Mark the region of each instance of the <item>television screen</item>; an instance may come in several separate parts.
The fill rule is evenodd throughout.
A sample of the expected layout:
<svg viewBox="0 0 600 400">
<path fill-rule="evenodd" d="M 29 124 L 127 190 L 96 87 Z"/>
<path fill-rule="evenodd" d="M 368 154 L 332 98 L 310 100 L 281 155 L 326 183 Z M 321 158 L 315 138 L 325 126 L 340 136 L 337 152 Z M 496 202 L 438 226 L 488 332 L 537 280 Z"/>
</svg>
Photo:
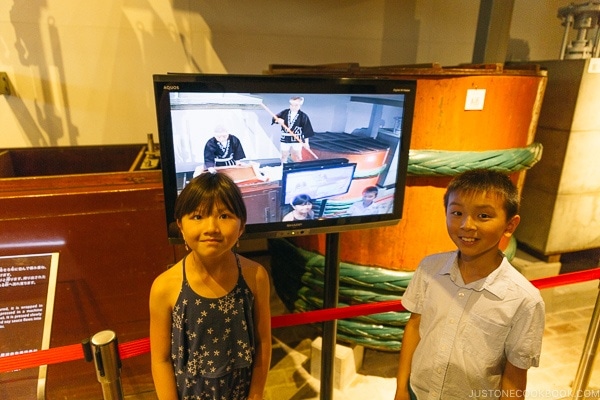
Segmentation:
<svg viewBox="0 0 600 400">
<path fill-rule="evenodd" d="M 174 243 L 181 242 L 173 213 L 176 196 L 193 177 L 212 169 L 227 172 L 241 189 L 249 213 L 244 238 L 277 237 L 336 232 L 394 224 L 401 219 L 416 88 L 416 81 L 391 79 L 252 75 L 168 74 L 153 76 L 169 239 Z"/>
</svg>

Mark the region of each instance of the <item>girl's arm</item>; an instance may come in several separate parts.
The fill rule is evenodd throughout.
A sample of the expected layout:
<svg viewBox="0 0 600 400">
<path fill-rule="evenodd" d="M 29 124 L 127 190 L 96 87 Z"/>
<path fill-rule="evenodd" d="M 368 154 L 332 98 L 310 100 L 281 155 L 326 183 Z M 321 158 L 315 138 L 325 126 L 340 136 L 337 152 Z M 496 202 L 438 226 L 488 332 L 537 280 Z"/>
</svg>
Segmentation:
<svg viewBox="0 0 600 400">
<path fill-rule="evenodd" d="M 415 350 L 420 340 L 419 330 L 421 314 L 412 313 L 408 322 L 405 327 L 403 336 L 401 349 L 400 353 L 398 370 L 397 375 L 397 388 L 394 400 L 409 400 L 409 395 L 408 388 L 411 369 L 412 358 Z"/>
<path fill-rule="evenodd" d="M 270 282 L 269 277 L 263 266 L 257 265 L 255 276 L 254 292 L 255 300 L 254 315 L 256 334 L 256 348 L 250 390 L 248 400 L 262 400 L 268 373 L 270 367 L 272 346 L 271 329 L 270 300 Z"/>
<path fill-rule="evenodd" d="M 522 369 L 515 366 L 507 361 L 502 375 L 501 386 L 502 400 L 516 399 L 523 400 L 525 397 L 527 378 L 527 369 Z"/>
<path fill-rule="evenodd" d="M 172 363 L 170 356 L 171 352 L 171 310 L 168 287 L 164 274 L 156 279 L 151 288 L 149 305 L 150 309 L 150 335 L 151 357 L 152 374 L 157 395 L 160 400 L 178 400 L 175 378 Z"/>
</svg>

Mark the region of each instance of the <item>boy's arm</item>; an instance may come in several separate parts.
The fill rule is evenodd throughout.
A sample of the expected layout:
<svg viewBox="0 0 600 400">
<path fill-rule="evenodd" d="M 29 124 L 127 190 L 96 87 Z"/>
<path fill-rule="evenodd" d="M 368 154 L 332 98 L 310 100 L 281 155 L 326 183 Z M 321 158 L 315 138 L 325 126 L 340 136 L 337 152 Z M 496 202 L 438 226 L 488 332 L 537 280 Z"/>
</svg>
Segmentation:
<svg viewBox="0 0 600 400">
<path fill-rule="evenodd" d="M 501 384 L 501 391 L 502 395 L 501 400 L 518 399 L 522 400 L 525 398 L 525 394 L 527 379 L 527 369 L 522 369 L 515 366 L 507 361 L 502 375 Z"/>
<path fill-rule="evenodd" d="M 409 320 L 405 326 L 401 349 L 400 353 L 398 370 L 397 375 L 397 388 L 394 400 L 400 400 L 409 399 L 408 387 L 411 368 L 412 358 L 415 350 L 420 340 L 419 330 L 421 314 L 412 313 Z"/>
<path fill-rule="evenodd" d="M 268 373 L 270 367 L 272 347 L 271 328 L 270 301 L 270 283 L 268 274 L 262 266 L 258 266 L 256 273 L 255 306 L 254 317 L 256 335 L 256 349 L 251 382 L 248 400 L 262 400 Z"/>
</svg>

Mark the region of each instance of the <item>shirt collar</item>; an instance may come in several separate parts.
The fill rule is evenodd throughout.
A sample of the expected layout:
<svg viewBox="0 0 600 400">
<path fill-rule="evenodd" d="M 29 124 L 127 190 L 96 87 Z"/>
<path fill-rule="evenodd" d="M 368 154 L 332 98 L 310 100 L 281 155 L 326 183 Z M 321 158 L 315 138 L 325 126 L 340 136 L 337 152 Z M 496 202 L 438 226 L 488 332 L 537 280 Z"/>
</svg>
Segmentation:
<svg viewBox="0 0 600 400">
<path fill-rule="evenodd" d="M 465 284 L 460 273 L 458 266 L 458 250 L 454 252 L 453 257 L 450 257 L 446 263 L 440 270 L 438 274 L 443 275 L 448 275 L 452 281 L 458 286 L 477 291 L 486 290 L 500 299 L 503 299 L 508 289 L 508 281 L 505 279 L 500 279 L 506 267 L 512 267 L 505 256 L 500 265 L 486 277 L 477 281 L 473 282 L 469 284 Z"/>
</svg>

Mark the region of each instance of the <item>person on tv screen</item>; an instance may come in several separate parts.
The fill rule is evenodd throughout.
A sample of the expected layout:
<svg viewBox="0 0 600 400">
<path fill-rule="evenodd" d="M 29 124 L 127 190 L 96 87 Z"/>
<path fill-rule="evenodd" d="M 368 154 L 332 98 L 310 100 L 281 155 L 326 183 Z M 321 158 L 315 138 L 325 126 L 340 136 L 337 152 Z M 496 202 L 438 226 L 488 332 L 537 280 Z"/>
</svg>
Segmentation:
<svg viewBox="0 0 600 400">
<path fill-rule="evenodd" d="M 205 172 L 189 181 L 176 200 L 174 214 L 183 239 L 189 252 L 184 258 L 155 278 L 151 287 L 149 300 L 151 361 L 152 374 L 158 399 L 262 400 L 270 365 L 272 344 L 271 329 L 269 276 L 261 264 L 239 255 L 233 251 L 247 221 L 247 212 L 239 187 L 223 172 Z"/>
<path fill-rule="evenodd" d="M 286 222 L 291 221 L 306 220 L 310 220 L 314 219 L 314 214 L 312 200 L 310 196 L 305 194 L 302 194 L 295 196 L 291 203 L 292 211 L 287 214 L 283 217 L 282 221 Z"/>
<path fill-rule="evenodd" d="M 304 97 L 296 96 L 289 99 L 289 108 L 281 111 L 273 117 L 272 124 L 276 123 L 281 126 L 281 131 L 280 146 L 282 163 L 287 163 L 289 158 L 294 162 L 298 162 L 302 161 L 302 148 L 310 149 L 309 142 L 309 138 L 315 135 L 308 115 L 300 109 L 304 102 Z"/>
<path fill-rule="evenodd" d="M 214 130 L 214 136 L 207 141 L 204 150 L 204 164 L 205 168 L 228 166 L 234 166 L 240 160 L 246 157 L 244 150 L 240 141 L 236 136 L 229 134 L 223 125 L 217 125 Z"/>
<path fill-rule="evenodd" d="M 520 222 L 518 190 L 508 176 L 500 172 L 481 169 L 467 171 L 453 178 L 447 188 L 444 198 L 447 233 L 458 249 L 427 256 L 420 262 L 402 298 L 402 305 L 412 313 L 405 329 L 400 353 L 395 400 L 436 398 L 441 399 L 467 399 L 472 398 L 525 399 L 528 368 L 539 365 L 545 317 L 545 306 L 539 291 L 512 266 L 499 247 L 500 241 L 511 237 Z"/>
<path fill-rule="evenodd" d="M 373 215 L 381 213 L 377 205 L 374 201 L 378 194 L 378 188 L 375 186 L 369 186 L 362 190 L 362 200 L 351 205 L 348 210 L 348 214 L 352 216 Z"/>
</svg>

